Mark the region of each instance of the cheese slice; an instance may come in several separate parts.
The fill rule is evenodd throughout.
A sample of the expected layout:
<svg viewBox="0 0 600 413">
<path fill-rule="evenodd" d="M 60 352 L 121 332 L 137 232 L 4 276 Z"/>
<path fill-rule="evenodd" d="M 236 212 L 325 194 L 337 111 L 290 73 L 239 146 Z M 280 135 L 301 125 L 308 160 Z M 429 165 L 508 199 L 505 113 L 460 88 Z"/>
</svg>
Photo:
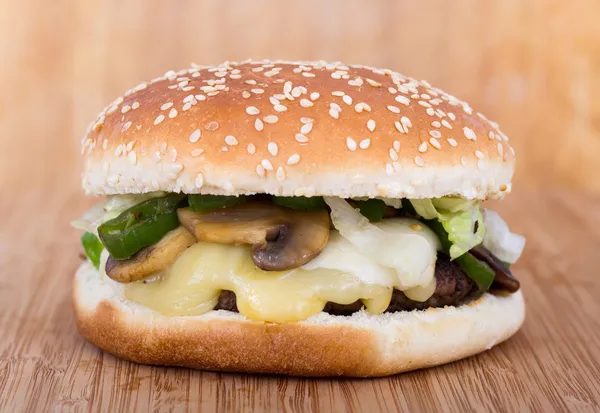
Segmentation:
<svg viewBox="0 0 600 413">
<path fill-rule="evenodd" d="M 367 311 L 374 314 L 382 313 L 389 305 L 394 286 L 403 285 L 401 274 L 372 260 L 361 252 L 336 231 L 332 230 L 330 240 L 321 255 L 302 268 L 282 272 L 264 271 L 256 267 L 252 260 L 250 247 L 200 242 L 187 249 L 167 270 L 149 280 L 127 284 L 124 289 L 126 298 L 169 316 L 199 315 L 212 310 L 216 306 L 220 292 L 226 290 L 235 292 L 239 312 L 250 319 L 280 323 L 303 320 L 322 311 L 326 303 L 351 304 L 358 300 L 362 301 Z M 425 301 L 435 290 L 433 275 L 422 284 L 406 289 L 405 294 Z M 387 223 L 383 222 L 377 226 L 391 232 L 405 233 L 415 226 L 413 221 L 396 218 Z M 410 232 L 411 236 L 421 237 L 431 243 L 437 242 L 427 233 L 421 228 Z M 389 249 L 388 253 L 402 256 L 415 253 Z M 432 257 L 431 266 L 435 265 L 435 256 Z M 401 257 L 407 260 L 415 257 Z"/>
</svg>

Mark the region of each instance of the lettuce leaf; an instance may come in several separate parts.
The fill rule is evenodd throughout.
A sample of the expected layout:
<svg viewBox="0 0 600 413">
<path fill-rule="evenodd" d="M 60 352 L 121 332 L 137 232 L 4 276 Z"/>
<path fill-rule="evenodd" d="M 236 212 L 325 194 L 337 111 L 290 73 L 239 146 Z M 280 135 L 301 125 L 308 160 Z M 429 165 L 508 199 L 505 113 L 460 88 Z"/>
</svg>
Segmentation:
<svg viewBox="0 0 600 413">
<path fill-rule="evenodd" d="M 485 235 L 485 228 L 481 211 L 477 202 L 453 197 L 445 197 L 443 198 L 410 200 L 417 214 L 426 219 L 437 219 L 442 225 L 448 234 L 448 238 L 452 245 L 449 251 L 451 259 L 459 257 L 475 246 L 482 243 Z"/>
</svg>

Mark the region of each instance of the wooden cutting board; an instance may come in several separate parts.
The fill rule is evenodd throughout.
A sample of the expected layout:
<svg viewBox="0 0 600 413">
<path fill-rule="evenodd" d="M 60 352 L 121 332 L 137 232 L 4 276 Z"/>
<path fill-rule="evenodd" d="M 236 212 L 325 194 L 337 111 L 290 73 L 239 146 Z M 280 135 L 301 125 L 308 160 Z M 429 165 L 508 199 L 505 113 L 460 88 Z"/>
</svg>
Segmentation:
<svg viewBox="0 0 600 413">
<path fill-rule="evenodd" d="M 18 186 L 13 179 L 1 181 L 6 190 L 0 198 L 0 401 L 1 412 L 36 411 L 125 411 L 129 412 L 168 411 L 347 411 L 351 412 L 368 411 L 600 411 L 600 197 L 555 190 L 540 192 L 516 192 L 496 206 L 515 230 L 526 235 L 528 241 L 525 253 L 514 269 L 521 281 L 527 304 L 527 316 L 524 326 L 512 339 L 483 354 L 448 365 L 387 378 L 364 380 L 336 379 L 311 379 L 204 372 L 178 368 L 149 367 L 118 360 L 84 341 L 77 333 L 71 306 L 71 278 L 81 259 L 77 232 L 69 227 L 69 222 L 94 202 L 83 197 L 77 185 L 75 172 L 50 175 L 55 187 Z"/>
</svg>

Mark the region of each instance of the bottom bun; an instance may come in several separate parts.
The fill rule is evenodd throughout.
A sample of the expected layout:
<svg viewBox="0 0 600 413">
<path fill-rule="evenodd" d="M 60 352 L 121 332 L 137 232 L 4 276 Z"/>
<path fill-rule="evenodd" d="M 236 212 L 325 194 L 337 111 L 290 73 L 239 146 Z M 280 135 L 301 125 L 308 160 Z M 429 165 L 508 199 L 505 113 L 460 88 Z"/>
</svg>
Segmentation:
<svg viewBox="0 0 600 413">
<path fill-rule="evenodd" d="M 222 310 L 210 312 L 200 316 L 185 316 L 169 317 L 123 298 L 121 289 L 114 287 L 112 281 L 98 272 L 89 262 L 84 262 L 76 273 L 73 296 L 79 331 L 87 339 L 102 349 L 124 359 L 145 364 L 182 366 L 209 370 L 283 374 L 299 376 L 351 376 L 355 377 L 384 376 L 450 362 L 482 352 L 507 339 L 516 332 L 524 320 L 525 310 L 521 292 L 502 296 L 487 294 L 472 302 L 458 307 L 448 307 L 373 315 L 363 311 L 347 316 L 337 316 L 321 313 L 304 321 L 282 324 L 251 321 L 240 314 Z"/>
</svg>

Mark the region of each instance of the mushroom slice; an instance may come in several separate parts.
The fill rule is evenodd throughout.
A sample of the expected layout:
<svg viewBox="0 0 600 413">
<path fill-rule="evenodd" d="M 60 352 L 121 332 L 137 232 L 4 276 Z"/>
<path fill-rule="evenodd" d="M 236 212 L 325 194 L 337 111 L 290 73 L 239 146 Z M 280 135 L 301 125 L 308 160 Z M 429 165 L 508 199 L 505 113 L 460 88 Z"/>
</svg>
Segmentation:
<svg viewBox="0 0 600 413">
<path fill-rule="evenodd" d="M 231 207 L 205 212 L 194 212 L 186 208 L 178 209 L 178 216 L 181 224 L 194 234 L 199 241 L 238 245 L 249 244 L 253 246 L 252 259 L 259 268 L 269 271 L 279 271 L 300 267 L 316 257 L 323 249 L 328 241 L 330 224 L 329 214 L 326 209 L 309 212 L 303 212 L 277 206 L 271 203 L 249 202 Z"/>
<path fill-rule="evenodd" d="M 197 242 L 196 238 L 185 228 L 179 225 L 179 227 L 167 233 L 157 244 L 143 249 L 127 260 L 117 260 L 110 256 L 106 263 L 105 270 L 107 275 L 112 279 L 118 282 L 127 283 L 140 280 L 165 269 L 186 249 Z"/>
</svg>

